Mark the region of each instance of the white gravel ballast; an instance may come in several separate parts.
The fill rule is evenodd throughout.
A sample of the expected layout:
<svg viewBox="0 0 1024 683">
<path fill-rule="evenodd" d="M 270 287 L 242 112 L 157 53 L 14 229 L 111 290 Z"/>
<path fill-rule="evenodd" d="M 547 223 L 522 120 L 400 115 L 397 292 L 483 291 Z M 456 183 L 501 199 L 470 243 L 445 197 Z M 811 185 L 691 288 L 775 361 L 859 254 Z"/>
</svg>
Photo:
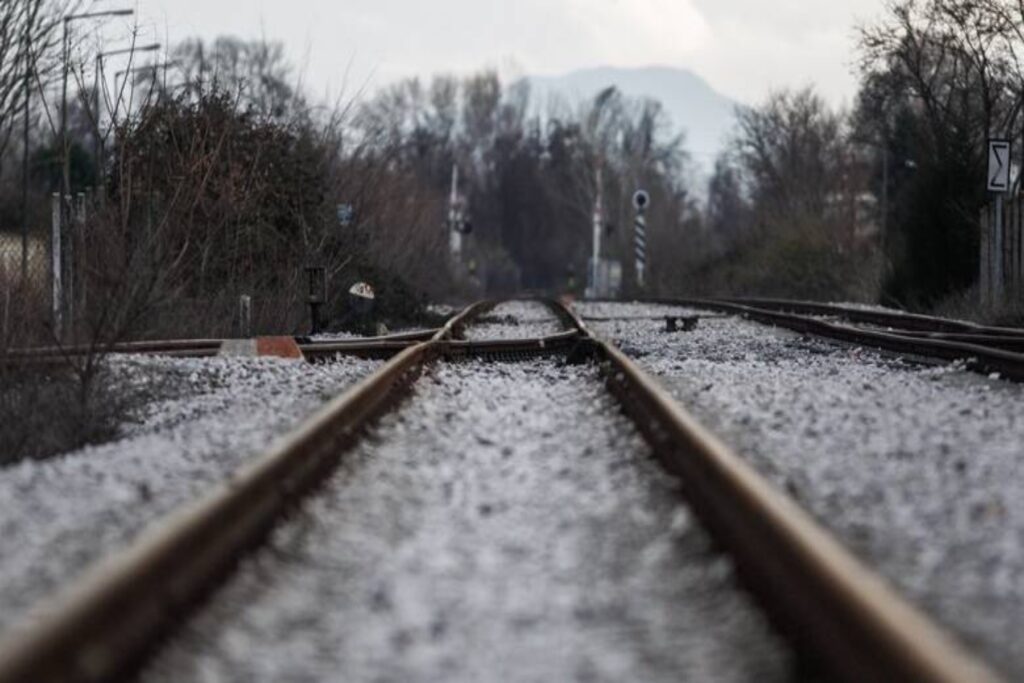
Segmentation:
<svg viewBox="0 0 1024 683">
<path fill-rule="evenodd" d="M 246 459 L 265 450 L 275 438 L 291 429 L 319 406 L 376 368 L 379 362 L 345 358 L 335 363 L 311 365 L 302 361 L 257 358 L 176 359 L 153 357 L 118 357 L 113 369 L 128 392 L 153 386 L 163 398 L 142 405 L 134 423 L 124 424 L 119 440 L 42 461 L 25 461 L 0 470 L 0 613 L 0 631 L 16 625 L 30 606 L 49 597 L 62 583 L 79 575 L 90 563 L 129 544 L 149 524 L 196 497 L 237 469 Z"/>
<path fill-rule="evenodd" d="M 464 334 L 466 339 L 475 341 L 491 339 L 507 340 L 533 338 L 554 335 L 565 331 L 561 323 L 548 306 L 538 301 L 508 301 L 500 303 L 466 328 Z"/>
<path fill-rule="evenodd" d="M 1024 650 L 1019 646 L 1024 619 L 1024 387 L 967 372 L 955 366 L 924 366 L 879 353 L 799 335 L 731 317 L 667 306 L 632 304 L 577 304 L 583 315 L 620 319 L 588 323 L 599 334 L 615 342 L 660 379 L 691 413 L 790 493 L 870 565 L 1013 680 L 1024 680 Z M 622 319 L 683 313 L 705 315 L 694 332 L 666 334 L 664 321 Z"/>
<path fill-rule="evenodd" d="M 778 681 L 792 677 L 792 660 L 747 595 L 736 589 L 730 563 L 710 547 L 709 539 L 683 506 L 675 481 L 662 472 L 630 421 L 620 414 L 592 366 L 563 366 L 553 359 L 509 364 L 472 361 L 439 365 L 416 383 L 413 398 L 387 416 L 344 460 L 339 472 L 274 532 L 268 546 L 256 552 L 143 673 L 145 681 Z"/>
</svg>

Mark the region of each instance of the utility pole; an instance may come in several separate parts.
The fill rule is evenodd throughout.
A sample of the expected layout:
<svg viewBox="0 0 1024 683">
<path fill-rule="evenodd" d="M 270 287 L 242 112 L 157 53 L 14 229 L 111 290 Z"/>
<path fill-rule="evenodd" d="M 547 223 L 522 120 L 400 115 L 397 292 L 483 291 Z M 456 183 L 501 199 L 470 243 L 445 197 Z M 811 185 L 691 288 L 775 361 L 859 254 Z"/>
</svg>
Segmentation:
<svg viewBox="0 0 1024 683">
<path fill-rule="evenodd" d="M 22 172 L 22 222 L 21 282 L 23 286 L 27 286 L 28 268 L 29 228 L 29 208 L 28 204 L 29 184 L 30 122 L 31 78 L 33 70 L 33 60 L 31 54 L 31 27 L 33 22 L 34 14 L 29 14 L 26 8 L 24 35 L 24 46 L 23 119 L 23 149 Z"/>
<path fill-rule="evenodd" d="M 60 296 L 60 300 L 54 302 L 55 318 L 55 330 L 64 326 L 60 324 L 64 308 L 73 305 L 73 243 L 70 232 L 70 204 L 71 200 L 70 157 L 70 139 L 68 127 L 68 83 L 70 67 L 70 25 L 76 21 L 96 18 L 134 15 L 134 9 L 124 9 L 64 15 L 62 22 L 62 83 L 60 129 L 62 165 L 60 203 L 60 223 L 56 230 L 61 233 L 63 249 L 55 250 L 54 265 L 62 270 L 66 268 L 67 276 L 64 286 L 55 288 L 54 296 Z M 69 313 L 69 327 L 73 327 L 73 313 Z M 62 279 L 54 275 L 54 282 L 58 283 Z M 59 307 L 61 315 L 55 314 Z"/>
</svg>

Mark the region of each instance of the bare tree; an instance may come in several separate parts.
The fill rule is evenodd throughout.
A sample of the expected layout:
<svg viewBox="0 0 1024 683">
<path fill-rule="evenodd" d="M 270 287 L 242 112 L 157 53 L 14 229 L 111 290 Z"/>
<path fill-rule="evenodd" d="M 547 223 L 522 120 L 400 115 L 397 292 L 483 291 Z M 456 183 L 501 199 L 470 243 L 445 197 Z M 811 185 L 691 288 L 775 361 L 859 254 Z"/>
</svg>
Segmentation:
<svg viewBox="0 0 1024 683">
<path fill-rule="evenodd" d="M 25 113 L 26 98 L 43 83 L 47 83 L 58 62 L 61 36 L 59 29 L 61 16 L 79 5 L 73 0 L 19 0 L 0 3 L 0 159 L 6 158 L 5 152 L 16 128 L 15 124 Z"/>
</svg>

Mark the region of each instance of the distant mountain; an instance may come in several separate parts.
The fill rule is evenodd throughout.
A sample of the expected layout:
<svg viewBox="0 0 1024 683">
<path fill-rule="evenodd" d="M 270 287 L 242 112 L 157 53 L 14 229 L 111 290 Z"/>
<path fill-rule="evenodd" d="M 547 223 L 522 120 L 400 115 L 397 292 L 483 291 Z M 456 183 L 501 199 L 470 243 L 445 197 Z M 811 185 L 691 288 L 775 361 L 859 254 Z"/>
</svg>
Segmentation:
<svg viewBox="0 0 1024 683">
<path fill-rule="evenodd" d="M 576 71 L 561 76 L 528 78 L 535 101 L 542 103 L 554 95 L 563 97 L 572 103 L 591 98 L 606 87 L 614 85 L 625 95 L 633 97 L 648 97 L 659 100 L 664 106 L 674 125 L 686 135 L 685 146 L 703 174 L 711 174 L 716 156 L 724 147 L 724 140 L 735 122 L 734 111 L 737 103 L 716 91 L 704 80 L 689 70 L 667 67 L 625 68 L 600 67 Z"/>
</svg>

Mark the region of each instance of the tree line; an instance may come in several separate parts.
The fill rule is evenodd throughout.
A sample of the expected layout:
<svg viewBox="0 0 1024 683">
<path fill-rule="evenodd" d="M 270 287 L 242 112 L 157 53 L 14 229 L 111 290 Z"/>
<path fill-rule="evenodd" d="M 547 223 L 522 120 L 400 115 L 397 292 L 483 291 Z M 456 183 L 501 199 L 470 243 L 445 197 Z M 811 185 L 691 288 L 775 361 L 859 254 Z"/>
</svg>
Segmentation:
<svg viewBox="0 0 1024 683">
<path fill-rule="evenodd" d="M 623 294 L 775 295 L 872 301 L 926 309 L 968 293 L 977 277 L 978 217 L 984 204 L 985 138 L 1024 130 L 1020 60 L 1024 12 L 1009 0 L 898 0 L 883 20 L 859 29 L 860 89 L 851 108 L 835 110 L 810 88 L 775 92 L 758 105 L 739 109 L 731 138 L 705 186 L 660 103 L 608 88 L 582 101 L 537 102 L 525 81 L 503 82 L 494 71 L 400 81 L 364 98 L 327 106 L 310 102 L 281 45 L 226 37 L 208 43 L 194 38 L 168 48 L 162 58 L 169 66 L 145 69 L 142 55 L 133 55 L 120 83 L 96 78 L 85 48 L 76 46 L 70 64 L 69 148 L 72 193 L 89 191 L 93 207 L 82 219 L 76 294 L 99 302 L 103 288 L 133 293 L 144 312 L 127 316 L 149 334 L 182 328 L 206 311 L 208 332 L 230 333 L 239 295 L 256 296 L 262 325 L 301 329 L 305 266 L 324 266 L 336 295 L 358 279 L 375 283 L 387 308 L 402 309 L 402 302 L 523 290 L 584 292 L 595 208 L 600 198 L 604 256 L 622 264 Z M 0 7 L 0 230 L 9 233 L 28 222 L 44 236 L 64 160 L 56 123 L 60 17 L 73 6 L 64 1 L 29 0 Z M 631 196 L 639 187 L 649 191 L 649 276 L 642 292 L 635 284 Z M 471 228 L 460 269 L 449 262 L 447 216 L 452 169 L 457 170 Z M 20 149 L 26 91 L 30 94 L 27 158 Z M 30 168 L 28 216 L 23 202 L 21 168 Z M 96 306 L 79 306 L 85 327 Z M 338 220 L 341 206 L 352 208 L 352 220 Z"/>
</svg>

